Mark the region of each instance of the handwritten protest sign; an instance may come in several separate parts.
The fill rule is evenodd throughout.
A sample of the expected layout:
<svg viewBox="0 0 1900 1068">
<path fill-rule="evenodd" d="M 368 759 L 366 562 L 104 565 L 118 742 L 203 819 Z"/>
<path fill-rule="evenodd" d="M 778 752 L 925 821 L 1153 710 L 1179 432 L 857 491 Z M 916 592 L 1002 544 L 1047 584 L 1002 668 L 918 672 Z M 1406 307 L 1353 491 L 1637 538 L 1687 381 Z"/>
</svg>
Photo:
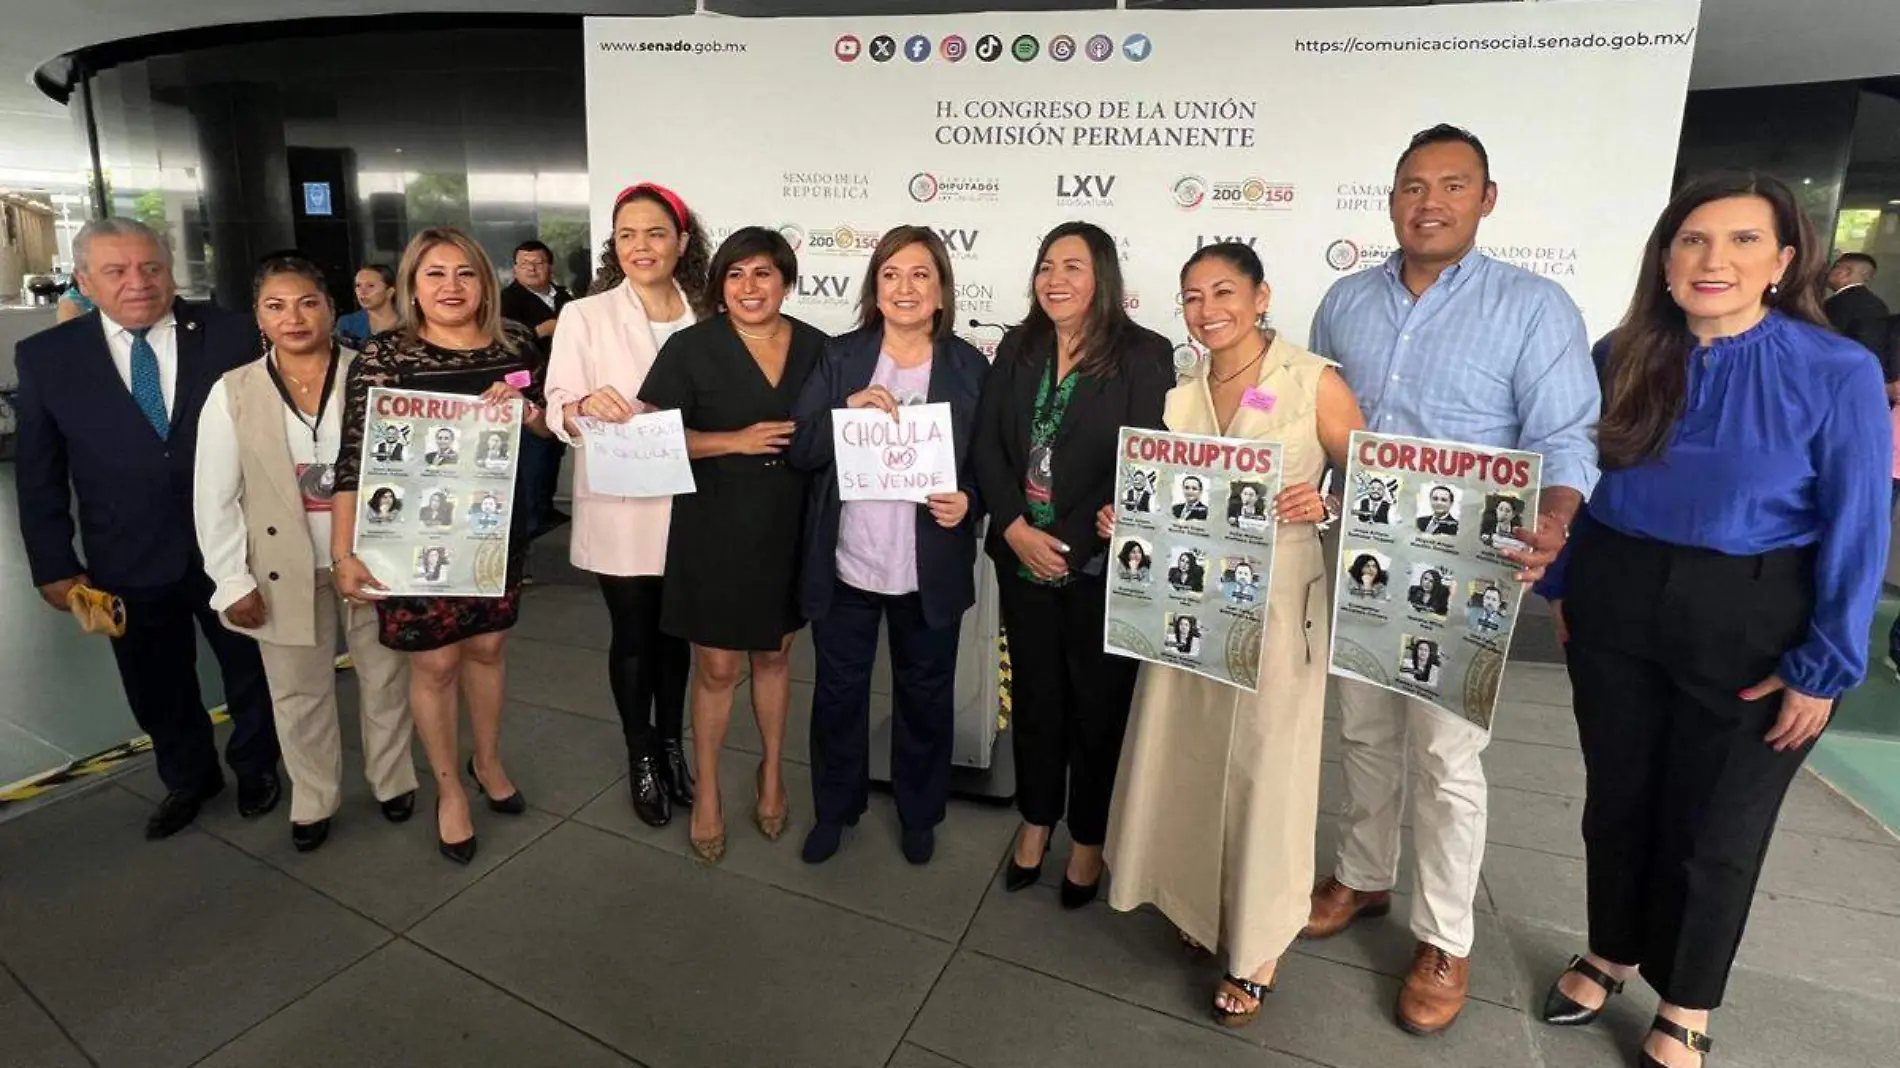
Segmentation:
<svg viewBox="0 0 1900 1068">
<path fill-rule="evenodd" d="M 696 486 L 688 457 L 684 430 L 679 410 L 668 410 L 637 415 L 623 424 L 590 419 L 579 420 L 584 439 L 585 476 L 589 490 L 597 494 L 628 497 L 663 497 L 696 492 Z"/>
<path fill-rule="evenodd" d="M 944 402 L 902 407 L 899 420 L 879 409 L 844 409 L 833 411 L 833 440 L 841 501 L 890 500 L 923 503 L 931 494 L 956 492 L 958 486 L 950 405 Z"/>
<path fill-rule="evenodd" d="M 1351 436 L 1330 668 L 1333 674 L 1364 681 L 1429 703 L 1486 730 L 1490 729 L 1513 633 L 1526 589 L 1514 578 L 1520 567 L 1501 554 L 1523 546 L 1518 535 L 1536 522 L 1542 459 L 1535 453 L 1359 431 Z"/>
</svg>

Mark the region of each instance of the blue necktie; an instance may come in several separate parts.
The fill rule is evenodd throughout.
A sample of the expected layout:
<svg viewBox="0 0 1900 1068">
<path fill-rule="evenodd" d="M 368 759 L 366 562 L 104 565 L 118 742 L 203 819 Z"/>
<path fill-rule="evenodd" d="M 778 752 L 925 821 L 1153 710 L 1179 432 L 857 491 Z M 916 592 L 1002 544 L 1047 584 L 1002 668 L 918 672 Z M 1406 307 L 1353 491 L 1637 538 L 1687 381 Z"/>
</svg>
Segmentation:
<svg viewBox="0 0 1900 1068">
<path fill-rule="evenodd" d="M 171 427 L 163 395 L 157 354 L 147 338 L 148 328 L 128 329 L 133 338 L 131 353 L 131 391 L 135 402 L 162 440 L 168 440 Z"/>
</svg>

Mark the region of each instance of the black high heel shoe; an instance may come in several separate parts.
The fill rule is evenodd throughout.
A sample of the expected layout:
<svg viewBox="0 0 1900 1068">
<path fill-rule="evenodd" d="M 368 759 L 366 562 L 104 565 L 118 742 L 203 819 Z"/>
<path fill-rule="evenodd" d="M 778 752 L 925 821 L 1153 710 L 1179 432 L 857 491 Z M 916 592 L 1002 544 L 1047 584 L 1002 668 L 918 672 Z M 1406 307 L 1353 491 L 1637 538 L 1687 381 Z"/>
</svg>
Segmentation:
<svg viewBox="0 0 1900 1068">
<path fill-rule="evenodd" d="M 690 765 L 679 741 L 666 741 L 661 743 L 661 751 L 657 758 L 661 784 L 674 808 L 691 808 L 695 799 L 694 781 Z"/>
<path fill-rule="evenodd" d="M 1542 1011 L 1542 1021 L 1555 1026 L 1585 1026 L 1595 1021 L 1607 1005 L 1609 998 L 1622 993 L 1626 984 L 1599 969 L 1581 956 L 1573 956 L 1565 971 L 1553 983 L 1547 994 Z M 1605 1004 L 1594 1008 L 1586 1007 L 1562 992 L 1561 983 L 1563 976 L 1573 972 L 1603 988 L 1606 993 Z"/>
<path fill-rule="evenodd" d="M 1033 886 L 1039 881 L 1042 868 L 1042 861 L 1031 867 L 1019 866 L 1014 860 L 1015 851 L 1012 845 L 1012 854 L 1005 874 L 1004 885 L 1006 892 L 1018 892 Z M 1046 840 L 1042 855 L 1045 859 L 1050 850 L 1050 842 Z"/>
<path fill-rule="evenodd" d="M 1704 1064 L 1713 1044 L 1711 1038 L 1705 1033 L 1686 1028 L 1658 1014 L 1652 1022 L 1651 1030 L 1662 1034 L 1676 1041 L 1701 1056 Z M 1638 1063 L 1641 1068 L 1669 1068 L 1646 1052 L 1641 1052 Z"/>
<path fill-rule="evenodd" d="M 491 810 L 501 814 L 518 815 L 525 813 L 527 808 L 524 795 L 520 790 L 505 798 L 496 798 L 489 796 L 476 771 L 475 759 L 471 755 L 466 766 L 466 770 Z"/>
<path fill-rule="evenodd" d="M 472 834 L 468 839 L 452 843 L 440 837 L 440 814 L 441 798 L 438 796 L 437 811 L 439 852 L 445 857 L 461 865 L 469 865 L 477 854 L 477 837 Z"/>
</svg>

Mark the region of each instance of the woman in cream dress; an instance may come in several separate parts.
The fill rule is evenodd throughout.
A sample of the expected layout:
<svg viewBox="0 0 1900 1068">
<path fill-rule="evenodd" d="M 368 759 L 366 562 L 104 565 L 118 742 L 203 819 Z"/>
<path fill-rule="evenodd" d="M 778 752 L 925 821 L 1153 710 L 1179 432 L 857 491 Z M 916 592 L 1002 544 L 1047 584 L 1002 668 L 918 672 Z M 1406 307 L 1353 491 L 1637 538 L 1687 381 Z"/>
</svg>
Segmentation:
<svg viewBox="0 0 1900 1068">
<path fill-rule="evenodd" d="M 1117 781 L 1107 846 L 1111 906 L 1124 912 L 1151 903 L 1175 923 L 1189 948 L 1225 952 L 1227 971 L 1214 996 L 1213 1015 L 1229 1027 L 1250 1022 L 1273 983 L 1279 957 L 1306 923 L 1313 875 L 1325 679 L 1330 623 L 1327 575 L 1316 525 L 1338 512 L 1316 489 L 1329 459 L 1343 467 L 1349 435 L 1365 423 L 1348 386 L 1327 361 L 1273 336 L 1258 325 L 1271 297 L 1259 258 L 1245 245 L 1222 243 L 1201 248 L 1181 274 L 1184 315 L 1192 336 L 1210 351 L 1205 374 L 1185 377 L 1167 396 L 1166 425 L 1170 431 L 1281 443 L 1284 489 L 1273 504 L 1278 526 L 1257 695 L 1186 672 L 1152 664 L 1143 666 Z"/>
</svg>

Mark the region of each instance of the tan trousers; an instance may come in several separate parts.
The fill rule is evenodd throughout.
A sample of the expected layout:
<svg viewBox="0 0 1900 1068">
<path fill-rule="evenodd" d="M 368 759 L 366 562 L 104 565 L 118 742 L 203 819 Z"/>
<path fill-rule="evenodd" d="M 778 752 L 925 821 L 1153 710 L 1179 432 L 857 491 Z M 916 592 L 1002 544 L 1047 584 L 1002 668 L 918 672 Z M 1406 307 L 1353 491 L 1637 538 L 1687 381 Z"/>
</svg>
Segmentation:
<svg viewBox="0 0 1900 1068">
<path fill-rule="evenodd" d="M 1398 886 L 1402 818 L 1409 785 L 1412 803 L 1415 856 L 1411 925 L 1414 936 L 1458 957 L 1469 957 L 1475 933 L 1474 905 L 1486 839 L 1489 794 L 1480 756 L 1490 740 L 1490 734 L 1412 698 L 1355 680 L 1339 679 L 1343 768 L 1349 800 L 1335 876 L 1350 888 L 1366 891 L 1390 890 Z"/>
<path fill-rule="evenodd" d="M 305 824 L 332 817 L 338 809 L 343 768 L 334 651 L 339 620 L 348 621 L 345 638 L 358 683 L 366 777 L 379 801 L 388 800 L 418 788 L 411 748 L 413 725 L 408 699 L 409 670 L 407 657 L 379 644 L 377 615 L 373 607 L 352 607 L 339 598 L 328 568 L 315 572 L 316 645 L 305 647 L 260 643 L 285 766 L 292 784 L 291 821 Z"/>
</svg>

